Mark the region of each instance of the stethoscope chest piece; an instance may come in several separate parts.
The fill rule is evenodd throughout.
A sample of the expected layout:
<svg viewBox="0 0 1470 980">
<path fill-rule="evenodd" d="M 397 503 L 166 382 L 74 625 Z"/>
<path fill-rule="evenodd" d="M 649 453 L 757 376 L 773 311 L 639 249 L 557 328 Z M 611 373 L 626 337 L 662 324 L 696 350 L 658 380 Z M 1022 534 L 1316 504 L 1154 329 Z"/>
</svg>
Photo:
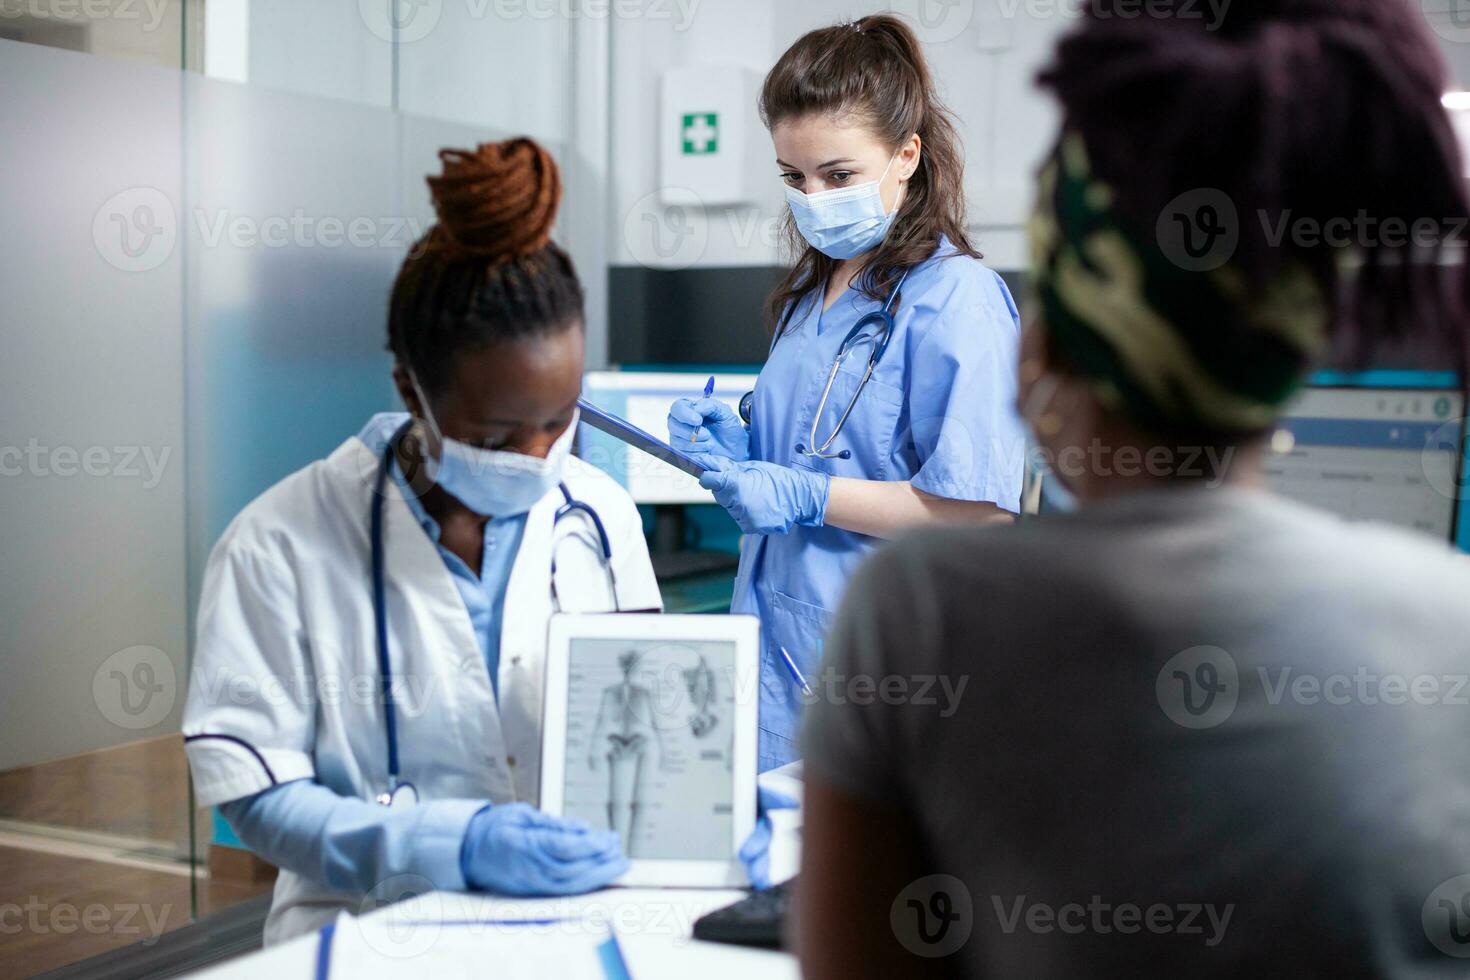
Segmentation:
<svg viewBox="0 0 1470 980">
<path fill-rule="evenodd" d="M 390 790 L 379 794 L 375 799 L 378 803 L 391 809 L 405 809 L 416 805 L 419 801 L 418 793 L 414 785 L 408 782 L 401 782 Z"/>
</svg>

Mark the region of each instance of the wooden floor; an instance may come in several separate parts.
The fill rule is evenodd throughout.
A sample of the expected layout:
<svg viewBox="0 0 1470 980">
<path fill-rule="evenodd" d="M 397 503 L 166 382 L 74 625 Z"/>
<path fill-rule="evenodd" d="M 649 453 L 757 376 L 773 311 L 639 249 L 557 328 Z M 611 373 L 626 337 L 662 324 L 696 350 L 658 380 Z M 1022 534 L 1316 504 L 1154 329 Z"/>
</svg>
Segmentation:
<svg viewBox="0 0 1470 980">
<path fill-rule="evenodd" d="M 0 980 L 27 977 L 126 945 L 144 941 L 192 921 L 187 769 L 180 736 L 154 739 L 21 769 L 0 772 Z M 209 875 L 207 843 L 212 830 L 208 810 L 196 813 L 199 863 L 198 902 L 201 916 L 271 890 L 272 881 L 245 862 L 215 862 L 215 874 Z"/>
</svg>

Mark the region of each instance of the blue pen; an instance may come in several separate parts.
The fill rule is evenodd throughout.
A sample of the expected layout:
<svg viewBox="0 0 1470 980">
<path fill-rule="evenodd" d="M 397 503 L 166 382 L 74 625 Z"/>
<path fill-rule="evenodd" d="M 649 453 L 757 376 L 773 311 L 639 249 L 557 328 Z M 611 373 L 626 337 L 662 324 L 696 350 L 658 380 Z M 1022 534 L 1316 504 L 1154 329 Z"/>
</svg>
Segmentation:
<svg viewBox="0 0 1470 980">
<path fill-rule="evenodd" d="M 778 651 L 788 670 L 807 697 L 812 697 L 813 693 L 806 680 L 790 655 L 783 646 L 778 646 Z"/>
<path fill-rule="evenodd" d="M 712 374 L 709 378 L 703 390 L 703 397 L 707 399 L 712 395 L 715 385 L 715 378 Z M 691 433 L 690 443 L 694 445 L 700 427 L 696 427 Z"/>
</svg>

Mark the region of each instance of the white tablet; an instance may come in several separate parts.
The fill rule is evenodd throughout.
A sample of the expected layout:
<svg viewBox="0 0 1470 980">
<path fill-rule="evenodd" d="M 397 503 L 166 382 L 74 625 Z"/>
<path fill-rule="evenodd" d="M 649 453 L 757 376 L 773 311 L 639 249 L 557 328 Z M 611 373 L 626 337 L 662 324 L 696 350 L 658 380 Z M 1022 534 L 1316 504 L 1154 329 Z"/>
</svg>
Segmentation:
<svg viewBox="0 0 1470 980">
<path fill-rule="evenodd" d="M 549 814 L 583 820 L 595 827 L 620 833 L 631 868 L 616 884 L 637 886 L 730 887 L 747 883 L 737 852 L 756 824 L 759 622 L 751 616 L 605 614 L 555 616 L 550 620 L 542 739 L 541 808 Z"/>
</svg>

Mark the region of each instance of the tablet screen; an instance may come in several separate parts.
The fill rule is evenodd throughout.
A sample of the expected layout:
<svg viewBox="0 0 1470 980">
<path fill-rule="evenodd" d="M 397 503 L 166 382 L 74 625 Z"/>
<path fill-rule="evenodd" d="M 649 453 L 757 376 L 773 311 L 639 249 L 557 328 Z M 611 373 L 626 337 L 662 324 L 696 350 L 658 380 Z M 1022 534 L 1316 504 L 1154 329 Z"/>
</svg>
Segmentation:
<svg viewBox="0 0 1470 980">
<path fill-rule="evenodd" d="M 567 736 L 562 815 L 620 833 L 629 859 L 722 860 L 731 858 L 734 683 L 737 645 L 733 642 L 574 638 L 570 639 L 567 696 Z"/>
</svg>

